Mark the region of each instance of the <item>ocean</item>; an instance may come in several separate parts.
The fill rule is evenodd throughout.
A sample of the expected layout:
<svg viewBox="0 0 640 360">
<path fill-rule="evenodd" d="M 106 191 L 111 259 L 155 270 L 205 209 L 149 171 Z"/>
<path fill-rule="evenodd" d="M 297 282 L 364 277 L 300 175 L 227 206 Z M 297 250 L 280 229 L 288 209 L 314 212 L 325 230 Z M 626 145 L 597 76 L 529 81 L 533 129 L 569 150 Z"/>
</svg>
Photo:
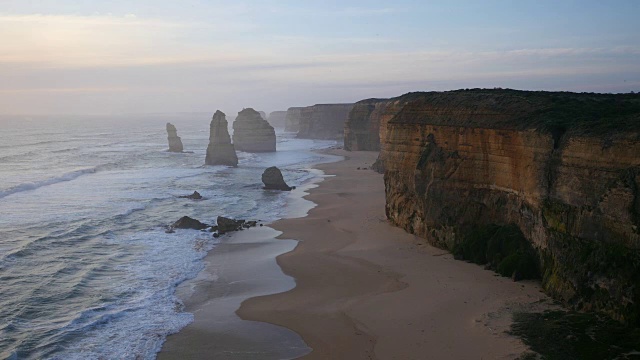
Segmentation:
<svg viewBox="0 0 640 360">
<path fill-rule="evenodd" d="M 0 359 L 154 359 L 167 335 L 178 331 L 193 320 L 193 315 L 185 311 L 175 292 L 177 285 L 196 276 L 203 267 L 203 259 L 208 251 L 214 251 L 218 241 L 207 232 L 179 230 L 171 234 L 165 233 L 165 226 L 186 215 L 212 225 L 218 215 L 267 223 L 285 216 L 290 193 L 262 190 L 261 174 L 268 166 L 279 166 L 289 185 L 300 186 L 318 175 L 310 167 L 329 158 L 310 150 L 330 147 L 337 142 L 296 139 L 293 134 L 277 131 L 277 152 L 254 154 L 239 152 L 239 167 L 203 166 L 208 142 L 210 114 L 158 115 L 148 116 L 37 117 L 8 117 L 0 119 L 0 298 Z M 169 153 L 165 125 L 168 121 L 176 126 L 187 153 Z M 178 197 L 198 191 L 205 199 L 197 201 Z"/>
</svg>

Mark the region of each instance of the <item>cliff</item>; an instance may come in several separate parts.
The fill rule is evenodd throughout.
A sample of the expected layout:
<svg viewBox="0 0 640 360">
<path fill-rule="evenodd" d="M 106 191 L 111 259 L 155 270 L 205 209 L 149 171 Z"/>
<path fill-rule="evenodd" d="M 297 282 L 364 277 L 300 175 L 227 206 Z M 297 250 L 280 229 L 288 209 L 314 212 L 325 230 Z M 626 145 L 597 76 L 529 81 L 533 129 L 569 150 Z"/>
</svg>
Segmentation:
<svg viewBox="0 0 640 360">
<path fill-rule="evenodd" d="M 167 151 L 174 152 L 183 152 L 183 145 L 181 141 L 181 138 L 177 136 L 177 130 L 175 126 L 170 123 L 166 123 L 166 129 L 168 136 L 169 150 Z"/>
<path fill-rule="evenodd" d="M 272 152 L 276 151 L 276 138 L 274 129 L 258 112 L 251 108 L 246 108 L 239 112 L 233 124 L 234 133 L 233 134 L 233 143 L 236 150 L 248 152 Z"/>
<path fill-rule="evenodd" d="M 535 255 L 535 266 L 542 278 L 542 286 L 549 294 L 579 309 L 603 311 L 619 321 L 640 325 L 640 96 L 533 92 L 506 90 L 471 90 L 439 93 L 417 93 L 405 95 L 406 104 L 387 123 L 380 149 L 385 168 L 386 214 L 392 223 L 466 259 L 490 265 L 507 274 L 519 272 L 529 247 Z M 355 105 L 365 118 L 381 103 Z M 369 139 L 359 140 L 357 135 L 348 142 L 352 148 L 375 143 Z M 509 247 L 521 238 L 528 246 L 516 245 Z"/>
<path fill-rule="evenodd" d="M 224 165 L 237 167 L 238 161 L 234 146 L 231 141 L 228 131 L 228 125 L 225 114 L 221 111 L 217 110 L 212 119 L 210 126 L 210 134 L 208 147 L 207 147 L 205 163 L 207 165 Z"/>
<path fill-rule="evenodd" d="M 290 132 L 295 132 L 297 133 L 299 129 L 300 119 L 303 107 L 290 107 L 287 111 L 286 115 L 285 124 L 285 131 Z"/>
<path fill-rule="evenodd" d="M 267 120 L 272 127 L 276 128 L 285 128 L 287 111 L 274 111 L 269 114 Z"/>
<path fill-rule="evenodd" d="M 376 151 L 380 150 L 380 140 L 385 138 L 387 125 L 388 121 L 394 117 L 407 103 L 414 95 L 408 94 L 392 99 L 369 99 L 360 101 L 355 104 L 348 117 L 345 123 L 344 130 L 344 149 L 350 151 Z M 373 167 L 378 172 L 384 172 L 383 162 L 379 157 Z"/>
<path fill-rule="evenodd" d="M 302 108 L 299 122 L 298 138 L 319 139 L 329 139 L 333 140 L 344 135 L 344 126 L 350 112 L 354 104 L 319 104 Z"/>
</svg>

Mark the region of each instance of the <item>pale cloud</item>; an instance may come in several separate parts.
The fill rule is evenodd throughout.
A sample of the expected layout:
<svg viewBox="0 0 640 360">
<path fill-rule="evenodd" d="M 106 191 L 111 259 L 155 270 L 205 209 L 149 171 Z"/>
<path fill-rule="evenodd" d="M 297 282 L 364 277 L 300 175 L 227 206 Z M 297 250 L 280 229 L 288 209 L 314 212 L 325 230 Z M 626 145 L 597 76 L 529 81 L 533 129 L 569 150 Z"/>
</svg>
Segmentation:
<svg viewBox="0 0 640 360">
<path fill-rule="evenodd" d="M 445 89 L 454 87 L 503 86 L 522 83 L 548 84 L 548 90 L 560 82 L 543 79 L 581 79 L 596 76 L 606 80 L 609 87 L 615 88 L 615 79 L 625 74 L 640 77 L 640 46 L 598 47 L 558 47 L 471 51 L 461 47 L 430 49 L 403 45 L 403 38 L 328 34 L 309 35 L 260 32 L 259 27 L 241 15 L 257 10 L 238 5 L 223 9 L 210 23 L 149 18 L 133 13 L 122 15 L 97 14 L 90 16 L 68 15 L 0 15 L 0 80 L 0 108 L 13 112 L 24 112 L 36 103 L 38 111 L 77 112 L 109 109 L 151 111 L 161 107 L 163 111 L 208 110 L 212 99 L 229 106 L 256 106 L 266 110 L 317 102 L 354 101 L 368 97 L 395 96 L 407 91 Z M 404 10 L 392 8 L 350 8 L 334 10 L 346 16 L 358 14 L 375 15 Z M 252 103 L 253 99 L 262 99 L 263 103 Z"/>
<path fill-rule="evenodd" d="M 245 31 L 252 29 L 250 24 L 235 24 L 223 22 L 211 23 L 184 23 L 142 18 L 132 14 L 118 17 L 111 15 L 80 16 L 72 15 L 35 15 L 0 15 L 0 38 L 4 39 L 0 45 L 0 63 L 11 63 L 34 64 L 41 66 L 105 66 L 154 64 L 208 61 L 233 61 L 244 55 L 222 45 L 215 49 L 188 41 L 192 32 L 205 31 L 215 36 L 223 37 L 241 28 Z"/>
</svg>

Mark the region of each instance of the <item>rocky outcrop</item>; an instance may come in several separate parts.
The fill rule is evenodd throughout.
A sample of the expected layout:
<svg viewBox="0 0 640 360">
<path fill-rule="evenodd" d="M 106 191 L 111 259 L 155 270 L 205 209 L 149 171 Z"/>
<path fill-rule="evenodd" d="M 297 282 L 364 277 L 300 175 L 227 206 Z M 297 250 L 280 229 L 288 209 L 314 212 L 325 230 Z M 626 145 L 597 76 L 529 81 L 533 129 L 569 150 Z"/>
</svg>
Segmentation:
<svg viewBox="0 0 640 360">
<path fill-rule="evenodd" d="M 170 226 L 170 228 L 175 229 L 191 229 L 200 230 L 205 229 L 209 227 L 209 225 L 203 223 L 195 219 L 191 218 L 187 216 L 184 216 Z"/>
<path fill-rule="evenodd" d="M 203 198 L 199 192 L 195 191 L 194 190 L 193 194 L 184 196 L 179 196 L 179 198 L 185 198 L 195 200 L 202 200 Z"/>
<path fill-rule="evenodd" d="M 302 112 L 303 107 L 289 107 L 286 114 L 285 125 L 285 132 L 293 132 L 298 133 L 299 129 L 300 120 Z"/>
<path fill-rule="evenodd" d="M 280 170 L 274 166 L 268 168 L 263 172 L 262 177 L 262 182 L 265 184 L 264 189 L 272 190 L 290 191 L 296 187 L 291 187 L 287 185 Z"/>
<path fill-rule="evenodd" d="M 228 132 L 228 124 L 224 113 L 218 110 L 214 115 L 210 124 L 210 131 L 209 144 L 207 148 L 205 163 L 207 165 L 224 165 L 237 167 L 238 161 L 234 146 L 231 142 L 231 139 Z"/>
<path fill-rule="evenodd" d="M 181 141 L 181 138 L 177 136 L 177 130 L 175 126 L 170 123 L 166 123 L 166 128 L 168 136 L 169 150 L 167 151 L 174 152 L 183 152 L 183 145 Z"/>
<path fill-rule="evenodd" d="M 276 151 L 276 143 L 275 130 L 266 120 L 262 118 L 258 112 L 251 108 L 246 108 L 239 112 L 233 124 L 234 131 L 233 136 L 233 142 L 236 150 L 248 152 L 272 152 Z"/>
<path fill-rule="evenodd" d="M 544 289 L 556 298 L 581 309 L 602 311 L 619 320 L 638 325 L 640 318 L 640 96 L 531 92 L 504 90 L 470 90 L 439 93 L 415 94 L 387 124 L 381 151 L 385 167 L 386 215 L 392 223 L 426 239 L 434 245 L 452 250 L 461 245 L 478 247 L 480 258 L 489 253 L 497 231 L 515 226 L 509 232 L 523 237 L 535 251 Z M 495 254 L 500 261 L 508 261 Z"/>
<path fill-rule="evenodd" d="M 268 123 L 275 128 L 285 128 L 286 122 L 287 111 L 274 111 L 269 114 L 269 115 L 267 119 Z"/>
<path fill-rule="evenodd" d="M 214 231 L 213 237 L 217 237 L 216 238 L 229 232 L 238 231 L 251 228 L 257 226 L 257 221 L 248 221 L 240 219 L 238 220 L 221 216 L 217 216 L 217 225 L 212 227 L 211 231 Z"/>
<path fill-rule="evenodd" d="M 354 104 L 319 104 L 302 108 L 299 123 L 298 138 L 315 139 L 325 139 L 334 140 L 343 136 L 345 123 Z"/>
<path fill-rule="evenodd" d="M 221 216 L 217 216 L 217 229 L 218 233 L 223 234 L 227 232 L 236 231 L 241 230 L 245 220 L 237 220 Z"/>
</svg>

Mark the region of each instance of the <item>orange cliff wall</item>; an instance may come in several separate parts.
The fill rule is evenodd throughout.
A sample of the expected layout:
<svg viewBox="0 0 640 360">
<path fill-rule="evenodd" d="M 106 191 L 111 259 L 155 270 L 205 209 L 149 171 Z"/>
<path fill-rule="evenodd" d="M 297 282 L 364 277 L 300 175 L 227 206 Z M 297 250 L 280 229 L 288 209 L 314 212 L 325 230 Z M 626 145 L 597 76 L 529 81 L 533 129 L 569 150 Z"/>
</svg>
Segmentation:
<svg viewBox="0 0 640 360">
<path fill-rule="evenodd" d="M 615 319 L 640 324 L 640 205 L 640 131 L 628 126 L 604 133 L 577 126 L 539 126 L 542 122 L 554 124 L 545 114 L 554 113 L 556 98 L 538 93 L 530 97 L 524 92 L 485 92 L 426 93 L 410 101 L 388 122 L 382 137 L 381 154 L 385 168 L 386 213 L 390 221 L 442 248 L 451 249 L 465 237 L 472 226 L 515 224 L 535 249 L 540 261 L 543 286 L 548 293 L 578 308 L 605 311 Z M 578 96 L 579 101 L 589 101 Z"/>
</svg>

